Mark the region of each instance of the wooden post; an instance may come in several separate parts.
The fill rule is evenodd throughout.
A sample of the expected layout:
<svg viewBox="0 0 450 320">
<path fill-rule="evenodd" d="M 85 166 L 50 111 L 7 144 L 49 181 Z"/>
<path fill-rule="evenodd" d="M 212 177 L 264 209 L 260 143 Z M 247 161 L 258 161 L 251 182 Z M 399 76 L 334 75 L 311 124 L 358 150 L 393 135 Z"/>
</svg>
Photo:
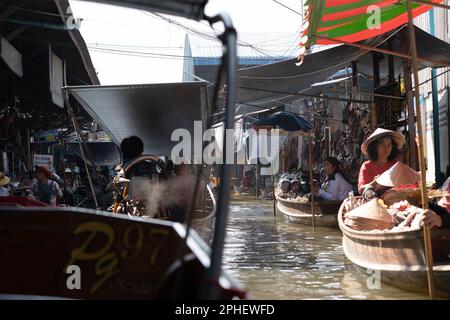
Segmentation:
<svg viewBox="0 0 450 320">
<path fill-rule="evenodd" d="M 424 209 L 428 209 L 428 199 L 426 187 L 426 172 L 423 145 L 423 136 L 421 119 L 421 110 L 419 92 L 419 85 L 417 59 L 417 51 L 415 33 L 412 12 L 411 0 L 407 0 L 408 14 L 408 23 L 410 42 L 412 57 L 412 65 L 414 74 L 415 98 L 417 114 L 418 138 L 418 145 L 419 163 L 421 178 L 421 191 L 423 207 Z M 433 274 L 433 262 L 432 251 L 431 234 L 430 229 L 424 225 L 425 258 L 426 256 L 427 274 L 429 295 L 430 299 L 435 299 L 435 294 Z"/>
<path fill-rule="evenodd" d="M 370 105 L 370 123 L 372 131 L 373 131 L 377 128 L 378 124 L 377 112 L 376 111 L 376 106 L 375 102 L 372 102 Z"/>
<path fill-rule="evenodd" d="M 412 88 L 411 67 L 411 62 L 407 59 L 403 59 L 403 70 L 405 82 L 405 86 L 407 98 L 408 120 L 408 128 L 409 150 L 409 159 L 410 167 L 418 171 L 417 147 L 415 141 L 416 133 L 415 126 L 415 122 L 414 101 Z"/>
<path fill-rule="evenodd" d="M 256 164 L 255 177 L 255 196 L 257 200 L 258 198 L 258 163 Z M 258 162 L 258 159 L 257 160 Z"/>
<path fill-rule="evenodd" d="M 272 189 L 273 193 L 273 209 L 274 217 L 276 217 L 276 206 L 275 189 L 275 174 L 272 175 L 273 191 Z"/>
<path fill-rule="evenodd" d="M 324 128 L 325 144 L 325 153 L 326 157 L 332 156 L 331 155 L 331 132 L 330 127 L 326 127 Z"/>
<path fill-rule="evenodd" d="M 86 156 L 84 152 L 84 141 L 81 132 L 81 130 L 77 121 L 74 113 L 69 101 L 69 96 L 67 91 L 64 91 L 64 95 L 63 95 L 66 103 L 68 115 L 69 115 L 69 119 L 71 120 L 78 138 L 78 142 L 80 150 L 81 155 L 84 163 L 88 180 L 95 205 L 97 210 L 99 209 L 98 201 L 97 200 L 92 181 L 88 166 L 87 164 L 87 160 Z"/>
<path fill-rule="evenodd" d="M 33 169 L 32 168 L 31 148 L 31 146 L 30 139 L 31 139 L 30 134 L 30 129 L 27 129 L 27 170 L 29 174 Z"/>
<path fill-rule="evenodd" d="M 394 60 L 394 56 L 392 55 L 388 55 L 388 83 L 390 84 L 395 82 L 395 77 Z M 388 48 L 389 50 L 393 50 L 393 39 L 391 38 L 389 38 L 387 44 L 388 42 Z"/>
<path fill-rule="evenodd" d="M 353 88 L 357 88 L 358 86 L 358 76 L 357 63 L 356 61 L 352 61 L 352 86 Z"/>
<path fill-rule="evenodd" d="M 380 54 L 376 52 L 372 52 L 373 70 L 373 91 L 375 94 L 376 87 L 377 89 L 380 85 L 380 70 L 379 68 Z"/>
<path fill-rule="evenodd" d="M 310 175 L 311 195 L 311 207 L 312 223 L 313 231 L 315 228 L 315 221 L 314 202 L 314 193 L 312 189 L 313 189 L 313 178 L 312 159 L 312 147 L 313 149 L 312 142 L 312 134 L 311 132 L 308 136 L 309 150 L 309 169 Z"/>
</svg>

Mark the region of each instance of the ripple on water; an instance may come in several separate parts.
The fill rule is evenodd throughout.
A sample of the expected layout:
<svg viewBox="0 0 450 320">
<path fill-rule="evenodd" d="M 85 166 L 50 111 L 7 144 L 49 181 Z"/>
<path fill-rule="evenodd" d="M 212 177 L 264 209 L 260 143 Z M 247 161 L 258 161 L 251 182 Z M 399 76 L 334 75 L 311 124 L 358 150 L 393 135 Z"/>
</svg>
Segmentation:
<svg viewBox="0 0 450 320">
<path fill-rule="evenodd" d="M 250 201 L 231 202 L 224 252 L 224 266 L 249 293 L 252 298 L 257 299 L 424 299 L 426 296 L 405 291 L 382 284 L 381 289 L 377 290 L 368 289 L 366 283 L 368 276 L 357 271 L 345 257 L 342 247 L 342 235 L 339 229 L 318 228 L 313 232 L 311 227 L 289 223 L 283 216 L 278 215 L 274 218 L 272 208 L 272 201 Z"/>
</svg>

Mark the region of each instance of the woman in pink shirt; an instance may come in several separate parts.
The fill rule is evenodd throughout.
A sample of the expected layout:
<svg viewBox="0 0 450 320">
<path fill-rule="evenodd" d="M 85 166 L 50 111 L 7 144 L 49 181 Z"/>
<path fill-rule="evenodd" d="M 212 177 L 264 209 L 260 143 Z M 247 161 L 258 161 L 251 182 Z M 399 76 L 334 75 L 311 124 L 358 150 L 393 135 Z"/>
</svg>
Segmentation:
<svg viewBox="0 0 450 320">
<path fill-rule="evenodd" d="M 390 168 L 397 162 L 397 158 L 405 142 L 403 135 L 399 132 L 398 132 L 380 128 L 377 128 L 361 146 L 362 153 L 370 159 L 363 163 L 360 169 L 358 181 L 358 191 L 362 194 L 367 189 L 373 186 L 374 179 Z"/>
</svg>

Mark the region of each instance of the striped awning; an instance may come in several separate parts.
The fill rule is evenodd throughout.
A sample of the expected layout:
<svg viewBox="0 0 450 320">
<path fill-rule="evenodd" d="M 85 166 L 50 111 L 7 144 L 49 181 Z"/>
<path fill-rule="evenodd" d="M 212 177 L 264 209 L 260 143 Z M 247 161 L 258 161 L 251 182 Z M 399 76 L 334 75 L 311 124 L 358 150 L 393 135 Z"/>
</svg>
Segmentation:
<svg viewBox="0 0 450 320">
<path fill-rule="evenodd" d="M 408 19 L 407 5 L 406 1 L 392 0 L 308 0 L 305 9 L 306 14 L 302 30 L 301 36 L 299 60 L 302 60 L 306 50 L 315 44 L 321 44 L 326 45 L 341 42 L 357 42 L 378 36 L 407 23 Z M 431 9 L 432 6 L 420 4 L 411 1 L 412 11 L 414 17 L 415 17 Z M 437 3 L 441 3 L 443 0 L 429 0 L 429 2 Z"/>
</svg>

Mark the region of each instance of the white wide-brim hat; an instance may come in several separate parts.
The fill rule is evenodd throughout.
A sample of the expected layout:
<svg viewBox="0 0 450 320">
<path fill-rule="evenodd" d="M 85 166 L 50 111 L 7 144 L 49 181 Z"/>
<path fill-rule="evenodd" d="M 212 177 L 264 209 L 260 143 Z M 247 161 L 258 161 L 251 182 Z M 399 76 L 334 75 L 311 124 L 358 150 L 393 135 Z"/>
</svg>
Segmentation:
<svg viewBox="0 0 450 320">
<path fill-rule="evenodd" d="M 399 150 L 402 148 L 405 143 L 405 139 L 402 133 L 386 129 L 381 128 L 377 128 L 363 143 L 361 146 L 361 150 L 364 155 L 368 156 L 368 148 L 371 143 L 376 140 L 384 137 L 391 136 L 394 140 L 396 143 Z"/>
</svg>

